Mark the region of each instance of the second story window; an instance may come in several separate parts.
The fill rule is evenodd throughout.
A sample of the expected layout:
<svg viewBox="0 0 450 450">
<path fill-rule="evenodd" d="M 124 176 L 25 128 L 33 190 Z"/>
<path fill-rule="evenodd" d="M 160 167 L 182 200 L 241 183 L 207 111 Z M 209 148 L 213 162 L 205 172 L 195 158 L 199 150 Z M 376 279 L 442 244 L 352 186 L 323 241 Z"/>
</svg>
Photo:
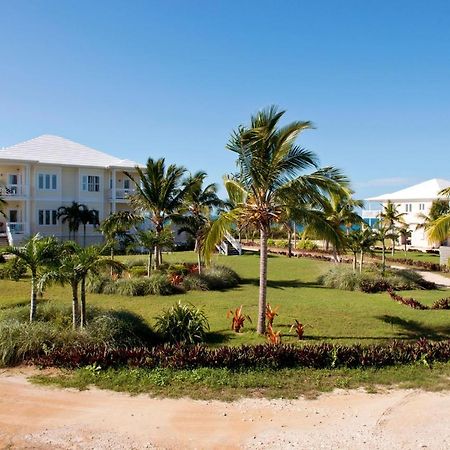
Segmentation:
<svg viewBox="0 0 450 450">
<path fill-rule="evenodd" d="M 38 174 L 38 189 L 41 190 L 57 190 L 57 175 L 55 174 L 45 174 L 42 173 Z"/>
<path fill-rule="evenodd" d="M 408 214 L 408 212 L 412 212 L 412 204 L 406 204 L 405 206 L 405 210 Z"/>
<path fill-rule="evenodd" d="M 425 209 L 425 205 L 424 203 L 420 203 L 419 205 L 419 209 L 420 211 L 424 211 Z"/>
<path fill-rule="evenodd" d="M 83 191 L 92 192 L 99 192 L 100 190 L 100 176 L 85 175 L 83 176 L 82 177 L 82 189 Z"/>
<path fill-rule="evenodd" d="M 130 180 L 128 179 L 124 179 L 124 188 L 125 190 L 129 190 L 130 188 Z"/>
</svg>

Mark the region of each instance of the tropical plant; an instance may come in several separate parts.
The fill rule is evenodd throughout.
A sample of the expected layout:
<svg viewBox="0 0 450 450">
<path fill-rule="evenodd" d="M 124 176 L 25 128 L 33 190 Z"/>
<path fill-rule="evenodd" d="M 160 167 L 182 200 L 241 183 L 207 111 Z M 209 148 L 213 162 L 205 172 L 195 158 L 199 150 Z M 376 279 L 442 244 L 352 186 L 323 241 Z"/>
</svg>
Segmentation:
<svg viewBox="0 0 450 450">
<path fill-rule="evenodd" d="M 198 260 L 198 270 L 201 274 L 202 260 L 202 245 L 210 225 L 211 212 L 216 208 L 222 208 L 226 204 L 217 197 L 217 186 L 215 183 L 204 186 L 206 176 L 206 172 L 198 172 L 187 178 L 184 183 L 189 187 L 185 197 L 183 206 L 180 211 L 180 214 L 176 214 L 172 216 L 172 221 L 179 226 L 177 231 L 179 235 L 184 232 L 190 235 L 194 238 L 195 244 L 194 250 L 196 251 Z"/>
<path fill-rule="evenodd" d="M 119 211 L 109 215 L 108 217 L 103 220 L 99 227 L 100 232 L 102 233 L 105 239 L 106 243 L 110 249 L 110 255 L 111 259 L 114 259 L 114 251 L 118 240 L 121 243 L 129 242 L 133 240 L 129 233 L 131 229 L 141 223 L 143 219 L 141 216 L 129 211 Z"/>
<path fill-rule="evenodd" d="M 440 199 L 433 202 L 428 216 L 422 215 L 422 224 L 418 225 L 418 228 L 424 228 L 426 232 L 428 239 L 432 242 L 439 244 L 446 242 L 450 235 L 450 204 L 449 200 Z M 441 191 L 440 195 L 446 196 L 450 197 L 450 188 Z"/>
<path fill-rule="evenodd" d="M 373 231 L 370 227 L 362 225 L 360 229 L 350 231 L 346 238 L 346 243 L 347 247 L 353 254 L 353 271 L 356 272 L 357 258 L 358 253 L 359 255 L 359 270 L 360 274 L 362 271 L 364 260 L 364 254 L 372 252 L 372 247 L 376 242 L 376 238 Z"/>
<path fill-rule="evenodd" d="M 292 325 L 290 329 L 290 332 L 292 332 L 292 330 L 295 330 L 295 332 L 299 340 L 302 340 L 304 336 L 305 325 L 304 325 L 297 320 L 298 319 L 294 319 L 294 323 Z"/>
<path fill-rule="evenodd" d="M 135 185 L 136 193 L 130 196 L 131 203 L 137 210 L 150 213 L 150 219 L 158 236 L 162 231 L 167 221 L 171 219 L 173 215 L 177 213 L 182 206 L 185 199 L 193 184 L 183 181 L 183 177 L 187 170 L 183 167 L 172 164 L 166 168 L 164 157 L 157 160 L 149 158 L 145 170 L 137 166 L 138 180 L 127 172 L 125 172 Z M 162 254 L 160 244 L 155 244 L 155 266 L 158 267 L 162 262 Z"/>
<path fill-rule="evenodd" d="M 57 218 L 60 219 L 63 224 L 67 222 L 69 230 L 69 239 L 75 239 L 77 233 L 81 224 L 82 211 L 89 210 L 87 206 L 83 204 L 73 201 L 70 206 L 62 206 L 58 208 L 57 213 Z"/>
<path fill-rule="evenodd" d="M 232 316 L 231 329 L 234 331 L 238 333 L 240 332 L 244 325 L 245 320 L 247 320 L 251 323 L 252 322 L 250 316 L 242 314 L 243 305 L 239 306 L 241 307 L 236 308 L 236 310 L 229 310 L 227 313 L 227 319 L 231 318 Z"/>
<path fill-rule="evenodd" d="M 53 237 L 43 237 L 37 234 L 30 238 L 22 247 L 9 247 L 8 252 L 14 255 L 25 264 L 30 271 L 31 275 L 30 317 L 30 323 L 34 320 L 36 313 L 38 285 L 38 279 L 40 275 L 40 271 L 46 270 L 53 265 L 54 265 L 57 260 L 58 252 L 58 245 L 56 239 Z"/>
<path fill-rule="evenodd" d="M 406 213 L 401 213 L 398 209 L 398 205 L 389 200 L 388 200 L 386 204 L 384 205 L 379 217 L 383 229 L 387 229 L 391 231 L 391 235 L 390 239 L 392 242 L 391 253 L 392 251 L 392 257 L 395 253 L 395 243 L 398 238 L 396 231 L 398 227 L 406 226 L 405 217 Z"/>
<path fill-rule="evenodd" d="M 381 243 L 382 249 L 382 273 L 384 273 L 386 266 L 386 240 L 390 239 L 393 243 L 393 248 L 395 242 L 398 238 L 398 234 L 396 233 L 394 228 L 388 226 L 388 224 L 381 221 L 380 220 L 377 224 L 376 228 L 373 229 L 374 238 Z"/>
<path fill-rule="evenodd" d="M 226 148 L 237 155 L 238 176 L 225 178 L 225 186 L 230 198 L 235 198 L 233 209 L 222 213 L 212 225 L 204 244 L 204 253 L 207 259 L 215 250 L 216 245 L 221 242 L 225 233 L 231 229 L 235 223 L 252 224 L 258 228 L 260 235 L 260 270 L 259 305 L 257 331 L 263 335 L 265 331 L 265 318 L 267 287 L 267 242 L 271 224 L 279 222 L 288 209 L 291 219 L 304 225 L 314 221 L 317 228 L 325 235 L 327 230 L 331 240 L 335 239 L 335 232 L 329 226 L 315 207 L 320 206 L 324 198 L 324 192 L 334 191 L 341 192 L 347 179 L 337 170 L 330 167 L 319 169 L 315 154 L 295 145 L 295 140 L 301 132 L 312 127 L 311 122 L 295 122 L 280 128 L 279 122 L 285 112 L 272 107 L 258 113 L 252 117 L 250 126 L 246 127 L 241 126 L 233 133 Z M 317 170 L 309 174 L 300 175 L 301 172 L 309 168 Z"/>
<path fill-rule="evenodd" d="M 159 234 L 154 230 L 142 230 L 138 231 L 137 236 L 137 241 L 139 245 L 143 248 L 147 250 L 148 254 L 147 263 L 147 276 L 150 276 L 152 264 L 152 256 L 155 251 L 155 247 L 164 248 L 172 248 L 174 245 L 174 240 L 173 233 L 167 229 L 163 229 Z"/>
<path fill-rule="evenodd" d="M 398 229 L 398 233 L 402 240 L 404 246 L 404 250 L 405 252 L 407 251 L 408 239 L 411 237 L 412 233 L 410 229 L 409 230 L 408 225 L 404 225 Z"/>
<path fill-rule="evenodd" d="M 209 328 L 208 320 L 204 312 L 193 305 L 183 304 L 179 302 L 169 309 L 164 311 L 161 315 L 157 316 L 155 320 L 156 324 L 156 330 L 166 340 L 173 343 L 180 343 L 193 344 L 204 341 Z"/>
<path fill-rule="evenodd" d="M 267 321 L 267 325 L 273 325 L 273 322 L 276 316 L 278 316 L 279 305 L 274 308 L 273 309 L 269 303 L 266 306 L 266 313 L 265 313 Z"/>
<path fill-rule="evenodd" d="M 82 225 L 83 225 L 83 246 L 86 247 L 86 227 L 89 223 L 90 224 L 94 226 L 98 226 L 99 222 L 98 211 L 92 209 L 92 210 L 85 206 L 86 205 L 81 205 L 79 215 L 79 220 Z"/>
<path fill-rule="evenodd" d="M 266 336 L 269 344 L 274 345 L 282 344 L 281 343 L 281 332 L 279 331 L 275 332 L 272 326 L 273 325 L 269 323 L 267 326 L 266 331 Z"/>
</svg>

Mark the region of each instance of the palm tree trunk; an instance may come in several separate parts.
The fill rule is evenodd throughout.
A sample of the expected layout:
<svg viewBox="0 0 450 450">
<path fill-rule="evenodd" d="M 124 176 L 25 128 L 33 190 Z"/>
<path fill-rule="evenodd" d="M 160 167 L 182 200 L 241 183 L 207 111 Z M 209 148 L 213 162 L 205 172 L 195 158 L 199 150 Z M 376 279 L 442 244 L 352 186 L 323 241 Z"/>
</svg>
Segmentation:
<svg viewBox="0 0 450 450">
<path fill-rule="evenodd" d="M 263 225 L 260 230 L 260 272 L 259 295 L 259 306 L 257 328 L 257 332 L 261 335 L 265 335 L 265 316 L 266 306 L 267 284 L 267 264 L 268 260 L 267 245 L 268 235 L 266 226 Z"/>
<path fill-rule="evenodd" d="M 356 273 L 357 265 L 357 255 L 355 251 L 353 254 L 353 272 Z"/>
<path fill-rule="evenodd" d="M 78 285 L 75 281 L 71 283 L 72 291 L 72 314 L 73 328 L 76 329 L 78 324 L 78 311 L 79 307 L 78 302 Z"/>
<path fill-rule="evenodd" d="M 384 241 L 383 240 L 382 247 L 382 271 L 383 275 L 385 273 L 386 261 L 386 249 Z"/>
<path fill-rule="evenodd" d="M 83 246 L 85 249 L 86 245 L 86 224 L 83 224 Z"/>
<path fill-rule="evenodd" d="M 84 328 L 86 325 L 86 277 L 83 277 L 81 281 L 81 292 L 80 299 L 81 303 L 80 324 L 81 328 Z"/>
<path fill-rule="evenodd" d="M 395 252 L 395 241 L 396 240 L 392 239 L 392 256 L 394 256 Z"/>
<path fill-rule="evenodd" d="M 110 256 L 111 260 L 114 260 L 114 244 L 112 244 L 110 252 Z M 110 276 L 112 280 L 113 276 L 114 270 L 112 266 L 111 265 L 110 272 Z"/>
<path fill-rule="evenodd" d="M 152 259 L 152 255 L 153 249 L 149 249 L 148 255 L 147 268 L 147 276 L 150 277 L 151 269 Z"/>
<path fill-rule="evenodd" d="M 288 236 L 288 257 L 291 258 L 292 254 L 292 233 L 290 228 L 289 227 Z"/>
<path fill-rule="evenodd" d="M 31 282 L 31 286 L 30 307 L 30 317 L 29 315 L 30 322 L 33 322 L 35 318 L 36 314 L 36 305 L 37 301 L 36 286 L 36 273 L 32 272 Z"/>
<path fill-rule="evenodd" d="M 360 252 L 359 270 L 360 273 L 362 273 L 363 264 L 364 260 L 364 253 L 362 249 Z"/>
</svg>

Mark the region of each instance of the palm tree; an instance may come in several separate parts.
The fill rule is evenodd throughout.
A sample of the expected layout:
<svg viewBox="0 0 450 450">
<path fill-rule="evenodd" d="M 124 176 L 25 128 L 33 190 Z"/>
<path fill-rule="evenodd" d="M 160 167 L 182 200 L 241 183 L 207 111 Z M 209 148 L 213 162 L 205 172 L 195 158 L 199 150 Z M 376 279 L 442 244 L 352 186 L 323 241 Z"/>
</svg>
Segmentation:
<svg viewBox="0 0 450 450">
<path fill-rule="evenodd" d="M 114 252 L 115 246 L 118 240 L 122 242 L 131 239 L 129 231 L 143 221 L 143 217 L 132 212 L 128 211 L 120 211 L 111 214 L 103 220 L 99 227 L 99 229 L 103 235 L 107 244 L 110 248 L 111 259 L 114 260 Z"/>
<path fill-rule="evenodd" d="M 427 236 L 430 241 L 437 243 L 441 243 L 447 240 L 450 236 L 450 211 L 448 210 L 446 211 L 441 211 L 442 214 L 434 219 L 426 228 L 427 232 Z M 447 195 L 450 199 L 450 187 L 441 191 L 439 195 Z M 447 206 L 450 204 L 447 200 Z"/>
<path fill-rule="evenodd" d="M 230 198 L 242 198 L 241 202 L 232 210 L 221 214 L 211 227 L 204 245 L 204 254 L 208 259 L 218 243 L 222 240 L 225 233 L 237 222 L 257 225 L 260 236 L 260 263 L 259 308 L 257 328 L 258 333 L 264 334 L 267 287 L 267 242 L 271 224 L 277 222 L 289 209 L 292 219 L 299 223 L 304 223 L 312 217 L 313 207 L 323 202 L 323 192 L 328 191 L 342 191 L 342 185 L 346 180 L 337 169 L 330 168 L 318 169 L 317 155 L 294 144 L 300 132 L 312 128 L 311 122 L 294 122 L 283 127 L 278 126 L 285 111 L 278 111 L 275 106 L 257 113 L 252 117 L 250 126 L 246 127 L 241 126 L 233 133 L 227 145 L 227 149 L 237 154 L 238 177 L 229 177 L 224 182 Z M 301 175 L 305 169 L 316 169 L 313 173 Z"/>
<path fill-rule="evenodd" d="M 347 246 L 353 254 L 353 269 L 356 273 L 356 265 L 357 255 L 359 252 L 359 271 L 361 274 L 363 267 L 364 261 L 364 257 L 365 253 L 371 252 L 372 246 L 376 243 L 376 238 L 373 231 L 369 226 L 363 226 L 359 229 L 350 231 L 346 237 Z"/>
<path fill-rule="evenodd" d="M 185 197 L 183 206 L 180 210 L 180 214 L 176 214 L 172 216 L 172 221 L 179 226 L 178 230 L 178 234 L 185 232 L 193 237 L 195 242 L 194 250 L 196 251 L 198 260 L 198 272 L 201 273 L 202 260 L 201 259 L 202 251 L 201 247 L 207 230 L 210 225 L 211 213 L 214 208 L 222 208 L 225 204 L 217 195 L 217 185 L 213 183 L 205 186 L 203 184 L 206 177 L 206 172 L 198 172 L 185 180 L 185 184 L 190 187 Z"/>
<path fill-rule="evenodd" d="M 77 233 L 81 223 L 81 217 L 82 211 L 88 209 L 86 205 L 73 201 L 70 206 L 62 206 L 58 208 L 57 214 L 57 218 L 60 219 L 63 224 L 67 222 L 69 229 L 69 241 L 71 237 L 75 240 L 76 233 Z"/>
<path fill-rule="evenodd" d="M 166 168 L 164 157 L 157 160 L 149 158 L 145 170 L 135 167 L 139 177 L 136 181 L 129 173 L 125 172 L 135 185 L 136 193 L 130 196 L 131 204 L 138 210 L 144 212 L 150 212 L 150 218 L 158 235 L 163 231 L 165 223 L 181 208 L 186 197 L 193 184 L 183 182 L 183 177 L 187 170 L 183 167 L 172 164 Z M 162 261 L 161 248 L 157 243 L 155 249 L 155 264 L 158 268 Z"/>
<path fill-rule="evenodd" d="M 99 223 L 98 213 L 96 210 L 92 210 L 85 206 L 86 205 L 81 205 L 79 213 L 79 220 L 80 222 L 83 226 L 83 246 L 86 247 L 86 225 L 91 224 L 98 227 Z"/>
<path fill-rule="evenodd" d="M 361 224 L 363 220 L 361 216 L 355 212 L 355 208 L 363 206 L 363 201 L 353 199 L 352 197 L 353 191 L 348 189 L 341 192 L 333 192 L 328 196 L 326 198 L 323 208 L 326 219 L 334 230 L 338 238 L 333 246 L 333 254 L 335 262 L 339 262 L 338 252 L 345 246 L 345 237 L 343 231 L 345 226 L 347 236 L 352 226 Z"/>
<path fill-rule="evenodd" d="M 139 230 L 137 237 L 137 241 L 140 246 L 147 250 L 148 254 L 147 269 L 147 276 L 149 277 L 151 272 L 152 262 L 152 257 L 154 250 L 157 245 L 161 248 L 169 248 L 173 247 L 174 243 L 174 239 L 173 234 L 170 230 L 164 229 L 158 235 L 155 230 Z"/>
<path fill-rule="evenodd" d="M 382 246 L 382 273 L 384 274 L 386 266 L 386 240 L 389 239 L 394 243 L 397 238 L 398 240 L 398 235 L 393 228 L 389 227 L 387 223 L 385 225 L 381 220 L 377 224 L 377 228 L 373 229 L 375 239 L 380 242 Z"/>
<path fill-rule="evenodd" d="M 380 222 L 385 226 L 392 231 L 392 257 L 395 252 L 395 231 L 398 225 L 401 226 L 407 225 L 403 217 L 407 214 L 398 212 L 398 206 L 391 201 L 389 199 L 385 206 L 380 214 Z"/>
<path fill-rule="evenodd" d="M 35 319 L 36 313 L 38 285 L 39 271 L 45 269 L 54 264 L 57 258 L 58 252 L 57 250 L 58 246 L 56 239 L 53 237 L 41 237 L 38 233 L 31 238 L 21 247 L 9 247 L 8 252 L 14 255 L 23 262 L 27 266 L 31 273 L 31 285 L 30 308 L 30 323 Z"/>
<path fill-rule="evenodd" d="M 407 246 L 408 238 L 410 238 L 412 233 L 410 229 L 409 230 L 408 225 L 405 225 L 398 229 L 398 231 L 399 235 L 402 239 L 404 247 L 405 255 L 407 251 Z"/>
</svg>

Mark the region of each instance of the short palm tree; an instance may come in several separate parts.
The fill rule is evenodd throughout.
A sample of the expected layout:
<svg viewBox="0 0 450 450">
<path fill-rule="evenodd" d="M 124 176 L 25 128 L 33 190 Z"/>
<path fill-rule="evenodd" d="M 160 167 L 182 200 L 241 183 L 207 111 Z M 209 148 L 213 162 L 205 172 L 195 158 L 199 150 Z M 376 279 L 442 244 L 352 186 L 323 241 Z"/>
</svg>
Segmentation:
<svg viewBox="0 0 450 450">
<path fill-rule="evenodd" d="M 346 180 L 337 169 L 330 168 L 318 169 L 317 155 L 294 144 L 295 140 L 301 132 L 312 127 L 311 122 L 296 122 L 280 127 L 279 122 L 285 111 L 278 111 L 276 106 L 256 113 L 248 127 L 239 127 L 232 135 L 226 148 L 236 154 L 239 173 L 238 177 L 229 177 L 224 182 L 230 198 L 240 199 L 232 210 L 222 213 L 212 225 L 204 244 L 204 254 L 208 259 L 225 234 L 238 222 L 258 226 L 260 237 L 260 265 L 259 306 L 257 330 L 261 334 L 265 334 L 265 318 L 267 287 L 267 242 L 271 224 L 279 222 L 288 209 L 293 220 L 303 224 L 312 211 L 310 206 L 320 204 L 323 200 L 323 193 L 329 191 L 341 191 Z M 316 170 L 308 174 L 300 174 L 307 169 Z"/>
<path fill-rule="evenodd" d="M 129 231 L 135 227 L 143 221 L 143 217 L 132 212 L 128 211 L 120 211 L 111 214 L 102 221 L 99 227 L 99 231 L 103 234 L 106 242 L 110 249 L 111 259 L 114 259 L 114 250 L 118 240 L 122 242 L 130 239 Z"/>
<path fill-rule="evenodd" d="M 31 275 L 30 320 L 31 323 L 35 318 L 36 312 L 39 273 L 46 270 L 56 263 L 58 254 L 58 245 L 56 239 L 52 237 L 41 237 L 38 233 L 31 238 L 21 247 L 9 247 L 8 252 L 14 255 L 26 265 L 30 271 Z"/>
<path fill-rule="evenodd" d="M 399 235 L 396 233 L 396 229 L 390 227 L 386 224 L 381 221 L 379 221 L 376 228 L 373 231 L 375 239 L 381 243 L 382 249 L 382 273 L 384 274 L 386 266 L 386 240 L 390 240 L 393 242 L 397 241 Z"/>
<path fill-rule="evenodd" d="M 211 220 L 211 212 L 215 209 L 224 207 L 224 202 L 220 200 L 217 194 L 217 186 L 215 183 L 204 186 L 204 181 L 206 177 L 206 172 L 198 172 L 188 178 L 185 182 L 190 188 L 184 200 L 183 206 L 180 209 L 180 214 L 176 214 L 172 216 L 172 221 L 177 225 L 179 225 L 178 234 L 185 232 L 193 237 L 195 242 L 194 250 L 196 251 L 198 260 L 198 270 L 201 274 L 202 258 L 202 244 Z"/>
<path fill-rule="evenodd" d="M 88 210 L 87 206 L 83 204 L 73 201 L 70 206 L 62 206 L 58 208 L 57 213 L 57 218 L 60 219 L 63 224 L 67 222 L 69 230 L 69 239 L 75 239 L 77 233 L 79 229 L 81 222 L 81 215 L 83 210 Z"/>
<path fill-rule="evenodd" d="M 351 230 L 346 237 L 347 247 L 353 254 L 353 269 L 356 273 L 357 256 L 359 253 L 359 272 L 361 273 L 363 268 L 364 260 L 364 255 L 367 253 L 371 253 L 373 245 L 376 243 L 376 238 L 374 233 L 372 229 L 368 226 L 362 225 L 361 228 L 355 230 Z"/>
<path fill-rule="evenodd" d="M 150 276 L 152 264 L 152 256 L 154 252 L 155 247 L 158 246 L 161 248 L 169 248 L 173 247 L 174 241 L 173 233 L 169 230 L 165 229 L 158 234 L 155 230 L 142 230 L 138 231 L 137 238 L 137 242 L 142 248 L 146 249 L 148 253 L 147 268 L 147 276 Z"/>
<path fill-rule="evenodd" d="M 186 172 L 186 168 L 172 164 L 166 167 L 164 157 L 157 160 L 149 158 L 145 170 L 137 166 L 138 180 L 126 172 L 126 174 L 132 181 L 135 185 L 135 194 L 130 196 L 131 203 L 135 208 L 143 213 L 150 212 L 150 218 L 158 235 L 162 232 L 167 221 L 171 219 L 173 215 L 177 213 L 182 206 L 187 195 L 193 184 L 182 182 Z M 162 261 L 161 249 L 158 243 L 155 247 L 155 264 L 158 268 Z"/>
</svg>

